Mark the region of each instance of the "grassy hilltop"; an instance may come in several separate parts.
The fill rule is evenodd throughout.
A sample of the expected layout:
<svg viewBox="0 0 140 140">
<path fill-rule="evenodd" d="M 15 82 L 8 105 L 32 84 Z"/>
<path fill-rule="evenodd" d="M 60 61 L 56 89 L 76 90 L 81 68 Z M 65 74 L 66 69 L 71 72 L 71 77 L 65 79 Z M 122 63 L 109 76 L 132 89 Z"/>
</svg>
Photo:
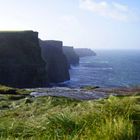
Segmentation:
<svg viewBox="0 0 140 140">
<path fill-rule="evenodd" d="M 135 96 L 131 96 L 117 97 L 111 96 L 107 99 L 94 100 L 84 101 L 80 101 L 66 98 L 58 97 L 40 97 L 34 98 L 29 95 L 29 91 L 10 88 L 1 85 L 0 90 L 0 140 L 7 139 L 13 140 L 17 139 L 22 140 L 22 139 L 33 140 L 86 140 L 137 140 L 140 136 L 140 93 L 135 92 Z"/>
</svg>

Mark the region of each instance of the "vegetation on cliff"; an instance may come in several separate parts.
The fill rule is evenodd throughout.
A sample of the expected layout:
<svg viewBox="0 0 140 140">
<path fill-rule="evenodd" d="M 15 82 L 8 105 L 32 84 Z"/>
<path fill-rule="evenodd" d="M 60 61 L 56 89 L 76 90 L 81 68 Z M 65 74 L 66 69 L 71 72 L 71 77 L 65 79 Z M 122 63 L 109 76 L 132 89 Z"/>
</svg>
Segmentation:
<svg viewBox="0 0 140 140">
<path fill-rule="evenodd" d="M 123 139 L 132 140 L 140 139 L 140 93 L 135 92 L 135 96 L 115 97 L 111 96 L 107 99 L 94 100 L 84 101 L 80 101 L 66 98 L 58 97 L 40 97 L 34 98 L 29 96 L 16 100 L 13 98 L 8 98 L 8 96 L 15 96 L 14 94 L 0 94 L 0 139 L 11 139 L 9 140 L 22 139 L 49 140 L 59 140 L 57 139 L 66 140 L 83 140 L 87 139 L 94 140 L 98 140 L 102 139 L 107 140 L 125 140 Z M 8 90 L 8 87 L 1 87 L 1 93 L 4 89 Z"/>
</svg>

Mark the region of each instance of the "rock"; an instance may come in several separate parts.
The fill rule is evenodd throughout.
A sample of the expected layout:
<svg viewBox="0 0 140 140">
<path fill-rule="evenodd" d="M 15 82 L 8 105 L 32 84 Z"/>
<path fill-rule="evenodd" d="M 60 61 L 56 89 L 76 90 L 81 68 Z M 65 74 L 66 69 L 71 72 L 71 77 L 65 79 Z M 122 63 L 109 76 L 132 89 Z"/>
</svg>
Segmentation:
<svg viewBox="0 0 140 140">
<path fill-rule="evenodd" d="M 32 93 L 30 95 L 34 97 L 45 96 L 49 96 L 64 97 L 70 98 L 78 100 L 89 100 L 96 99 L 105 98 L 109 96 L 111 94 L 108 94 L 104 92 L 100 92 L 92 90 L 91 91 L 77 88 L 60 87 L 54 87 L 52 88 L 46 88 L 34 89 L 34 92 L 30 92 Z"/>
<path fill-rule="evenodd" d="M 86 48 L 76 48 L 74 49 L 76 53 L 79 57 L 91 56 L 95 56 L 96 54 L 93 50 Z"/>
<path fill-rule="evenodd" d="M 79 57 L 75 52 L 73 47 L 65 46 L 63 46 L 63 51 L 66 56 L 68 61 L 70 65 L 78 65 L 79 63 Z"/>
<path fill-rule="evenodd" d="M 0 32 L 0 84 L 6 85 L 8 86 L 24 88 L 25 87 L 41 87 L 46 85 L 46 76 L 45 63 L 42 58 L 41 55 L 41 50 L 39 46 L 38 34 L 37 32 L 29 31 L 19 31 L 15 32 Z"/>
<path fill-rule="evenodd" d="M 62 43 L 63 45 L 62 41 L 58 41 L 50 40 L 44 41 L 40 40 L 40 44 L 42 52 L 42 56 L 46 63 L 46 68 L 48 81 L 52 83 L 57 83 L 66 81 L 70 79 L 69 70 L 69 65 L 67 61 L 67 59 L 63 52 L 62 47 Z"/>
</svg>

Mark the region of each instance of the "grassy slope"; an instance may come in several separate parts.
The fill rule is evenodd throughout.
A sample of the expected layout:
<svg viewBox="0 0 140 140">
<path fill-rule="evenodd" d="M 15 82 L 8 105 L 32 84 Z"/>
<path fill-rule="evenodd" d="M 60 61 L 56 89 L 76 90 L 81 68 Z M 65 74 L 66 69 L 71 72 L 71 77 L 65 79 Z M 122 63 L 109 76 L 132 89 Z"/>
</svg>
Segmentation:
<svg viewBox="0 0 140 140">
<path fill-rule="evenodd" d="M 111 96 L 110 98 L 102 100 L 82 101 L 78 101 L 70 99 L 55 97 L 42 97 L 34 98 L 28 97 L 24 98 L 20 98 L 17 100 L 16 96 L 20 96 L 22 92 L 26 93 L 26 91 L 17 90 L 16 95 L 8 95 L 0 94 L 0 139 L 6 139 L 15 140 L 16 138 L 20 139 L 47 140 L 45 139 L 52 140 L 86 140 L 84 139 L 91 140 L 134 140 L 140 137 L 140 97 L 139 95 L 132 97 L 133 96 L 125 97 L 115 97 Z"/>
</svg>

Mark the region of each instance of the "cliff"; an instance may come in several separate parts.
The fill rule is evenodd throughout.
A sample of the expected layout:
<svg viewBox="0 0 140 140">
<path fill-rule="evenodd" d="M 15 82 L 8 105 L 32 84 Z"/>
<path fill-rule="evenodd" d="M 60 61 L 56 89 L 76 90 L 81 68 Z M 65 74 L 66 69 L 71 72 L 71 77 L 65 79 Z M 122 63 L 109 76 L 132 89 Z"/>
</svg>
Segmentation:
<svg viewBox="0 0 140 140">
<path fill-rule="evenodd" d="M 75 52 L 73 47 L 65 46 L 63 46 L 63 51 L 66 56 L 69 63 L 69 64 L 74 65 L 80 64 L 79 63 L 79 57 Z"/>
<path fill-rule="evenodd" d="M 76 48 L 74 49 L 76 53 L 79 57 L 91 56 L 95 56 L 96 54 L 93 50 L 86 48 Z"/>
<path fill-rule="evenodd" d="M 45 86 L 46 82 L 46 76 L 45 63 L 41 57 L 41 50 L 39 46 L 38 36 L 38 32 L 28 31 L 21 31 L 17 32 L 0 32 L 0 84 L 2 84 L 14 87 L 36 87 Z"/>
<path fill-rule="evenodd" d="M 69 67 L 66 56 L 64 54 L 62 48 L 62 41 L 56 41 L 52 40 L 42 41 L 40 39 L 40 44 L 42 52 L 42 56 L 46 63 L 46 67 L 47 75 L 49 82 L 54 83 L 63 82 L 70 79 L 69 72 Z"/>
</svg>

